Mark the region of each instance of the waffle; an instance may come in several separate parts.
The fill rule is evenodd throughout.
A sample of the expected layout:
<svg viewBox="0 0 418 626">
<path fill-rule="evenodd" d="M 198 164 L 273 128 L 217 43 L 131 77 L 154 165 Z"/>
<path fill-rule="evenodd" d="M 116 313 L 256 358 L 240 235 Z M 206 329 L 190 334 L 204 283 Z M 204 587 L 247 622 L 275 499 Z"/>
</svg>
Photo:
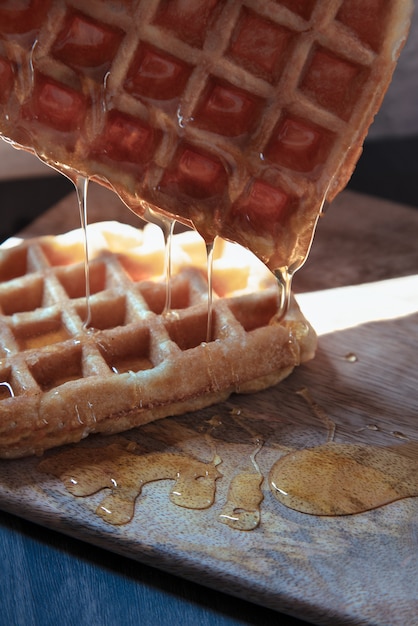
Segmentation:
<svg viewBox="0 0 418 626">
<path fill-rule="evenodd" d="M 211 341 L 207 341 L 208 295 L 205 244 L 194 231 L 173 236 L 172 247 L 171 310 L 165 313 L 166 289 L 164 244 L 159 229 L 151 224 L 143 230 L 111 222 L 88 226 L 90 297 L 86 297 L 83 229 L 55 237 L 47 236 L 28 240 L 0 250 L 0 457 L 11 458 L 41 453 L 48 448 L 80 440 L 91 433 L 117 433 L 159 418 L 198 409 L 224 400 L 233 392 L 253 392 L 275 384 L 290 373 L 295 366 L 313 357 L 316 343 L 315 334 L 294 303 L 283 322 L 273 320 L 278 307 L 279 291 L 275 279 L 260 261 L 236 244 L 219 242 L 215 247 L 213 265 L 213 309 Z"/>
<path fill-rule="evenodd" d="M 210 242 L 216 234 L 248 247 L 273 270 L 287 268 L 294 272 L 304 261 L 324 199 L 331 201 L 347 182 L 361 152 L 362 143 L 387 87 L 406 36 L 413 4 L 411 0 L 196 0 L 187 3 L 182 0 L 78 0 L 58 1 L 30 0 L 22 3 L 2 2 L 0 13 L 0 133 L 16 144 L 31 150 L 60 169 L 94 179 L 116 190 L 132 210 L 146 216 L 150 206 L 193 226 Z"/>
</svg>

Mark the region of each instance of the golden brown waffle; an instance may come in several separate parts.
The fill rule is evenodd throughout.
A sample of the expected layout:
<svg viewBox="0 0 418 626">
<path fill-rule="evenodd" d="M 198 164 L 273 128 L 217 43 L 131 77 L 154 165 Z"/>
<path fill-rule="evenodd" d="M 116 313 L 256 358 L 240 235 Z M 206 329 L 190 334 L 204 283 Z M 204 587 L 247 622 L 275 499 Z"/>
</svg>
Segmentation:
<svg viewBox="0 0 418 626">
<path fill-rule="evenodd" d="M 115 433 L 163 417 L 201 408 L 226 399 L 231 393 L 256 391 L 277 383 L 297 365 L 313 356 L 316 342 L 315 334 L 293 302 L 285 321 L 269 323 L 277 311 L 279 294 L 276 282 L 267 269 L 249 253 L 234 244 L 219 244 L 215 250 L 213 285 L 214 289 L 212 341 L 206 342 L 208 302 L 204 244 L 195 232 L 174 235 L 173 243 L 172 311 L 164 315 L 165 296 L 164 249 L 158 228 L 150 226 L 143 231 L 111 222 L 88 226 L 90 269 L 90 328 L 85 328 L 86 316 L 84 245 L 81 229 L 59 236 L 34 239 L 0 251 L 0 456 L 9 458 L 42 453 L 44 449 L 79 440 L 91 433 Z"/>
<path fill-rule="evenodd" d="M 297 269 L 306 255 L 323 199 L 331 200 L 346 183 L 361 152 L 362 143 L 388 85 L 407 32 L 412 0 L 149 0 L 67 0 L 30 0 L 22 3 L 5 2 L 0 7 L 0 133 L 51 162 L 111 185 L 136 212 L 143 214 L 147 202 L 185 222 L 191 221 L 207 241 L 217 234 L 247 246 L 274 270 L 286 267 Z"/>
</svg>

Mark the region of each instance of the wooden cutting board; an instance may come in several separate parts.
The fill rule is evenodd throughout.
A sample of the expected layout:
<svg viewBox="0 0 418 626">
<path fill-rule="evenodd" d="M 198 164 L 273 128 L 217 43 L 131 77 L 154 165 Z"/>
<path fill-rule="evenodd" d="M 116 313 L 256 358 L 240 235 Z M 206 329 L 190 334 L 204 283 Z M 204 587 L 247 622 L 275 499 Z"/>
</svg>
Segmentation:
<svg viewBox="0 0 418 626">
<path fill-rule="evenodd" d="M 213 504 L 202 510 L 180 506 L 169 496 L 175 482 L 167 479 L 146 484 L 136 499 L 133 520 L 117 526 L 98 514 L 108 503 L 109 488 L 87 496 L 72 496 L 61 479 L 42 470 L 39 459 L 0 462 L 0 507 L 10 512 L 148 564 L 318 624 L 410 625 L 418 622 L 418 497 L 409 497 L 365 511 L 348 515 L 313 515 L 287 506 L 272 484 L 285 459 L 290 460 L 289 479 L 322 496 L 326 492 L 328 472 L 310 482 L 299 461 L 313 450 L 353 450 L 355 446 L 367 446 L 366 458 L 389 452 L 408 464 L 409 492 L 418 494 L 418 245 L 418 214 L 416 210 L 345 191 L 321 219 L 310 259 L 296 278 L 294 287 L 303 310 L 320 334 L 317 357 L 277 387 L 258 394 L 231 398 L 227 403 L 181 417 L 170 418 L 114 438 L 95 437 L 76 448 L 102 448 L 100 454 L 109 454 L 111 444 L 127 451 L 140 472 L 142 455 L 171 452 L 207 463 L 216 459 L 218 473 Z M 24 236 L 63 232 L 80 225 L 74 198 L 67 198 L 27 229 Z M 259 498 L 253 508 L 254 529 L 241 530 L 226 523 L 236 512 L 228 506 L 240 476 L 248 477 Z M 90 221 L 118 219 L 136 224 L 136 219 L 107 191 L 93 186 L 90 197 Z M 337 488 L 332 487 L 337 502 L 343 489 L 353 494 L 370 470 L 353 474 L 350 469 Z M 372 495 L 379 495 L 390 469 L 384 463 Z M 401 469 L 392 491 L 406 482 Z"/>
</svg>

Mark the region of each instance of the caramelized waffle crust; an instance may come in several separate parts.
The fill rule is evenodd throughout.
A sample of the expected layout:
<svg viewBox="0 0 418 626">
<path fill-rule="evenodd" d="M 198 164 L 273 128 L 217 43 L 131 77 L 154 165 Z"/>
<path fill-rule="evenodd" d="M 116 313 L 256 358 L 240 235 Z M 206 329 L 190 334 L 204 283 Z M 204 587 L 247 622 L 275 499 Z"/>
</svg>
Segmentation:
<svg viewBox="0 0 418 626">
<path fill-rule="evenodd" d="M 0 4 L 0 133 L 68 173 L 72 170 L 114 188 L 134 211 L 144 215 L 150 205 L 196 227 L 208 242 L 217 234 L 247 246 L 272 269 L 298 267 L 305 259 L 323 199 L 331 200 L 345 185 L 361 152 L 362 143 L 388 85 L 407 32 L 412 5 L 412 0 L 136 0 L 30 0 Z"/>
<path fill-rule="evenodd" d="M 252 392 L 275 384 L 290 373 L 296 365 L 313 357 L 316 343 L 315 334 L 294 303 L 283 322 L 271 321 L 277 311 L 279 295 L 276 282 L 268 270 L 249 253 L 234 244 L 219 243 L 216 247 L 213 274 L 214 301 L 211 340 L 207 342 L 208 294 L 205 265 L 206 251 L 202 240 L 193 232 L 173 236 L 173 273 L 171 284 L 171 309 L 165 314 L 166 290 L 163 241 L 158 245 L 159 229 L 149 225 L 142 231 L 115 223 L 88 226 L 90 298 L 85 297 L 84 243 L 81 230 L 59 236 L 34 239 L 0 251 L 0 457 L 9 458 L 41 453 L 48 448 L 80 440 L 91 433 L 117 433 L 159 418 L 201 408 L 225 400 L 232 392 Z M 90 324 L 85 326 L 89 310 Z"/>
</svg>

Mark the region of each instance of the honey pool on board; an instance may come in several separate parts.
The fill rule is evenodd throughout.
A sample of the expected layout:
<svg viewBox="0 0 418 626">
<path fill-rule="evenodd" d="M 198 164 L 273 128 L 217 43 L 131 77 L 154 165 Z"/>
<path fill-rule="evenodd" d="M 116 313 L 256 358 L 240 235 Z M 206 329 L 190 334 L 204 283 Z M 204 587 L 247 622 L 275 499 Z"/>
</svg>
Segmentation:
<svg viewBox="0 0 418 626">
<path fill-rule="evenodd" d="M 221 507 L 214 523 L 224 523 L 234 530 L 253 531 L 262 523 L 265 492 L 269 488 L 277 501 L 277 515 L 282 505 L 305 514 L 335 517 L 362 513 L 404 498 L 418 496 L 418 463 L 415 457 L 403 455 L 402 446 L 389 448 L 363 444 L 345 444 L 332 441 L 302 450 L 283 448 L 280 452 L 280 442 L 254 438 L 255 426 L 251 426 L 251 419 L 231 412 L 225 422 L 246 432 L 246 446 L 253 449 L 252 453 L 245 454 L 241 445 L 232 443 L 233 465 L 226 471 L 223 466 L 225 460 L 219 453 L 222 443 L 215 431 L 223 426 L 222 417 L 217 416 L 199 426 L 200 435 L 181 427 L 173 417 L 141 428 L 145 439 L 151 434 L 154 440 L 164 444 L 163 448 L 152 452 L 146 451 L 135 443 L 127 440 L 120 442 L 85 448 L 75 446 L 49 456 L 40 462 L 38 469 L 60 479 L 70 494 L 77 497 L 86 497 L 105 490 L 103 497 L 96 509 L 96 514 L 109 524 L 119 525 L 129 523 L 135 515 L 135 507 L 141 508 L 141 492 L 144 484 L 167 480 L 167 506 L 176 505 L 187 509 L 204 510 L 214 506 Z M 263 474 L 256 459 L 263 454 L 263 448 L 272 445 L 277 448 L 279 456 Z M 225 500 L 220 503 L 217 491 L 222 482 L 224 486 Z M 210 452 L 210 460 L 198 460 L 203 448 Z M 184 449 L 190 444 L 190 436 L 194 443 L 189 450 Z M 246 457 L 248 469 L 241 467 Z M 172 452 L 173 447 L 180 446 L 180 451 Z"/>
</svg>

